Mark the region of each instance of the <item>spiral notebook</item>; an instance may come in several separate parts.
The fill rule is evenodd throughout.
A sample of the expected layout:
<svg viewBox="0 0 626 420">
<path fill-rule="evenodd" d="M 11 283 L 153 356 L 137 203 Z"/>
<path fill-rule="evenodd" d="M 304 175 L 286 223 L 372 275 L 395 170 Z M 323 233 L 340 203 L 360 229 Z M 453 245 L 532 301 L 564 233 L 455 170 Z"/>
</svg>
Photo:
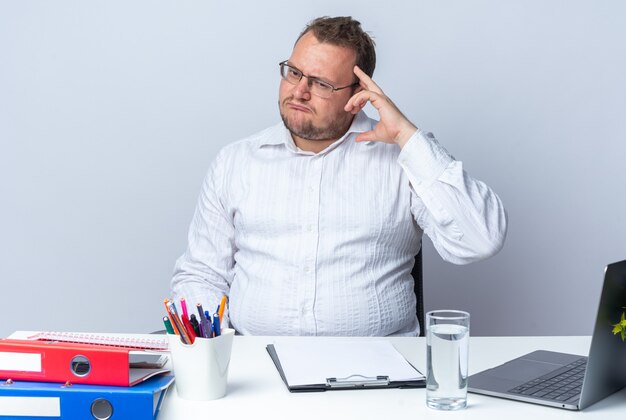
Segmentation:
<svg viewBox="0 0 626 420">
<path fill-rule="evenodd" d="M 159 351 L 168 351 L 168 345 L 167 337 L 163 335 L 120 333 L 104 333 L 70 332 L 37 331 L 16 331 L 7 338 L 35 340 L 50 340 L 64 342 L 90 344 L 96 344 Z"/>
</svg>

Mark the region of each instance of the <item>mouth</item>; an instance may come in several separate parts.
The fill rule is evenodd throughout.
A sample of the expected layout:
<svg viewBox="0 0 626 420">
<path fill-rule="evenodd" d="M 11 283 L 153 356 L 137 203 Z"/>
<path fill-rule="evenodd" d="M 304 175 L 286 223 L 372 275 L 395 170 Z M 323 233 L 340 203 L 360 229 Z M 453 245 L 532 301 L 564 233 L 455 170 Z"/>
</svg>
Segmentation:
<svg viewBox="0 0 626 420">
<path fill-rule="evenodd" d="M 302 104 L 289 101 L 285 103 L 287 107 L 293 110 L 303 112 L 312 113 L 312 109 Z"/>
</svg>

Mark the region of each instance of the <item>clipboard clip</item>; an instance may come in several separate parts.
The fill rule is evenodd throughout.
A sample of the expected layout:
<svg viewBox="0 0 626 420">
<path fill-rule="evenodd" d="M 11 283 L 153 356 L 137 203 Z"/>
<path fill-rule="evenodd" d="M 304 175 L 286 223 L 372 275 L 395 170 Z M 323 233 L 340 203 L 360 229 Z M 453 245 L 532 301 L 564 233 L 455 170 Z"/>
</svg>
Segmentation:
<svg viewBox="0 0 626 420">
<path fill-rule="evenodd" d="M 353 374 L 344 378 L 326 378 L 326 386 L 332 389 L 351 388 L 361 388 L 372 387 L 389 386 L 389 376 L 383 376 L 369 377 L 357 374 Z"/>
</svg>

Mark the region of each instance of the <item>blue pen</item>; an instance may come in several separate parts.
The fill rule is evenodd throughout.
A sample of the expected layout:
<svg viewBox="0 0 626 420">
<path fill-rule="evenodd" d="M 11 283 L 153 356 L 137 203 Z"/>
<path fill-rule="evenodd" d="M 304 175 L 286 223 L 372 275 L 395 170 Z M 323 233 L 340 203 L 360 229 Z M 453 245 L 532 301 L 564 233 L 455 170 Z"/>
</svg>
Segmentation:
<svg viewBox="0 0 626 420">
<path fill-rule="evenodd" d="M 215 336 L 216 337 L 220 336 L 221 332 L 219 314 L 216 312 L 213 316 L 213 329 Z"/>
<path fill-rule="evenodd" d="M 211 317 L 208 310 L 205 310 L 205 318 L 206 316 L 208 326 L 206 330 L 207 336 L 208 338 L 212 338 L 213 336 L 213 328 L 212 324 Z"/>
</svg>

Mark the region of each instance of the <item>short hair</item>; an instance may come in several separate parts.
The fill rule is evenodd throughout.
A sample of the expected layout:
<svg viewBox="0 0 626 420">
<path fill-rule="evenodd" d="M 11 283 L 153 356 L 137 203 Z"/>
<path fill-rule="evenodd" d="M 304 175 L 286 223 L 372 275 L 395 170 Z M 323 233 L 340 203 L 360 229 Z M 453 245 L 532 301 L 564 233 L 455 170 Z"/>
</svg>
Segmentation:
<svg viewBox="0 0 626 420">
<path fill-rule="evenodd" d="M 360 22 L 354 19 L 350 16 L 338 17 L 333 17 L 323 16 L 315 19 L 308 23 L 304 30 L 300 34 L 296 42 L 308 32 L 312 32 L 318 41 L 351 49 L 356 52 L 356 63 L 368 76 L 372 77 L 374 72 L 376 62 L 375 43 L 368 33 L 362 30 Z"/>
</svg>

